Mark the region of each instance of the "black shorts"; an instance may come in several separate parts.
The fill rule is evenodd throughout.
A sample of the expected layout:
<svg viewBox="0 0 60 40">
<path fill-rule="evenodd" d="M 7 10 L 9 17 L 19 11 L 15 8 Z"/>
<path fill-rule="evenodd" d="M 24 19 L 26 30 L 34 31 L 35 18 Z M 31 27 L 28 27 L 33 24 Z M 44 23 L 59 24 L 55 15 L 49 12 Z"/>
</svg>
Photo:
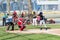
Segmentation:
<svg viewBox="0 0 60 40">
<path fill-rule="evenodd" d="M 13 22 L 7 22 L 6 25 L 14 25 Z"/>
</svg>

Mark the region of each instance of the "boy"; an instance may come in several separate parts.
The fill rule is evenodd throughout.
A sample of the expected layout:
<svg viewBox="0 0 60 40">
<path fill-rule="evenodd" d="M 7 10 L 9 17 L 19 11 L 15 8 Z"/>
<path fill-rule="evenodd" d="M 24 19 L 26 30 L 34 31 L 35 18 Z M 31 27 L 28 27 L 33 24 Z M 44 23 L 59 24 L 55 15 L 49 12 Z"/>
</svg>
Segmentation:
<svg viewBox="0 0 60 40">
<path fill-rule="evenodd" d="M 33 18 L 33 24 L 34 26 L 37 25 L 37 19 L 36 14 L 37 13 L 33 12 L 34 13 Z"/>
<path fill-rule="evenodd" d="M 43 23 L 45 29 L 47 30 L 47 26 L 46 26 L 43 14 L 43 12 L 40 12 L 39 17 L 40 15 L 40 25 L 41 27 Z M 42 31 L 42 28 L 41 29 Z"/>
<path fill-rule="evenodd" d="M 11 26 L 12 27 L 11 31 L 15 30 L 14 29 L 14 25 L 12 16 L 9 16 L 8 14 L 8 18 L 6 20 L 6 24 L 8 27 L 7 28 L 7 32 Z"/>
<path fill-rule="evenodd" d="M 15 10 L 13 13 L 13 19 L 15 24 L 17 24 L 17 18 L 18 20 L 17 12 Z"/>
<path fill-rule="evenodd" d="M 20 28 L 20 31 L 23 31 L 25 27 L 25 22 L 23 22 L 23 18 L 19 18 L 17 23 L 19 28 Z"/>
</svg>

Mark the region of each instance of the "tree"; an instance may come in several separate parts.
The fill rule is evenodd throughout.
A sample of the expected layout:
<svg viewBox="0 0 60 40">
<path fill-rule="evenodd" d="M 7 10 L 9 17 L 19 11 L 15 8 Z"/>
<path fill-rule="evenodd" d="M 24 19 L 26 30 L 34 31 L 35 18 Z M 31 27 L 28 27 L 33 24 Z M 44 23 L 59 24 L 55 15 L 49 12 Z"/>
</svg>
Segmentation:
<svg viewBox="0 0 60 40">
<path fill-rule="evenodd" d="M 28 0 L 28 13 L 31 14 L 32 12 L 31 0 Z"/>
<path fill-rule="evenodd" d="M 31 21 L 32 19 L 32 9 L 31 0 L 28 0 L 28 15 L 30 16 L 28 16 Z"/>
<path fill-rule="evenodd" d="M 10 13 L 10 0 L 7 0 L 7 12 Z"/>
</svg>

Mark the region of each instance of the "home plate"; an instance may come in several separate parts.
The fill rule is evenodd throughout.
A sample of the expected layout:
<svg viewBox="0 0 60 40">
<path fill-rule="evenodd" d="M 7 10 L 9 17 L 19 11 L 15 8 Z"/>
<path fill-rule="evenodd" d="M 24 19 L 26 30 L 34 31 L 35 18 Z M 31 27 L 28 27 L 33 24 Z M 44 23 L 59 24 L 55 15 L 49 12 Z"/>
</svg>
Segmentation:
<svg viewBox="0 0 60 40">
<path fill-rule="evenodd" d="M 60 29 L 47 29 L 49 30 L 42 29 L 44 30 L 36 29 L 28 29 L 23 31 L 17 30 L 11 31 L 7 31 L 5 32 L 11 33 L 15 33 L 26 34 L 34 34 L 45 33 L 49 34 L 58 35 L 60 36 Z"/>
</svg>

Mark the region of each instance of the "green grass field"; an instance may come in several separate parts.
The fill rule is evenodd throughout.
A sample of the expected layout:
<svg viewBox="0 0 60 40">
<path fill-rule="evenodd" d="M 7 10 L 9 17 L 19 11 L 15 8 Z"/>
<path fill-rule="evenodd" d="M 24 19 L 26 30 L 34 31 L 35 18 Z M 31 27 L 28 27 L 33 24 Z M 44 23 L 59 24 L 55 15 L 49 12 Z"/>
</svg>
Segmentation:
<svg viewBox="0 0 60 40">
<path fill-rule="evenodd" d="M 7 33 L 6 31 L 6 27 L 0 27 L 0 40 L 60 40 L 60 36 L 53 35 L 49 34 L 19 34 Z M 48 27 L 55 28 L 60 28 L 60 25 L 58 24 L 47 24 Z M 26 29 L 27 28 L 28 29 L 32 29 L 41 28 L 38 26 L 27 25 Z M 19 29 L 16 24 L 15 29 L 15 30 Z"/>
</svg>

